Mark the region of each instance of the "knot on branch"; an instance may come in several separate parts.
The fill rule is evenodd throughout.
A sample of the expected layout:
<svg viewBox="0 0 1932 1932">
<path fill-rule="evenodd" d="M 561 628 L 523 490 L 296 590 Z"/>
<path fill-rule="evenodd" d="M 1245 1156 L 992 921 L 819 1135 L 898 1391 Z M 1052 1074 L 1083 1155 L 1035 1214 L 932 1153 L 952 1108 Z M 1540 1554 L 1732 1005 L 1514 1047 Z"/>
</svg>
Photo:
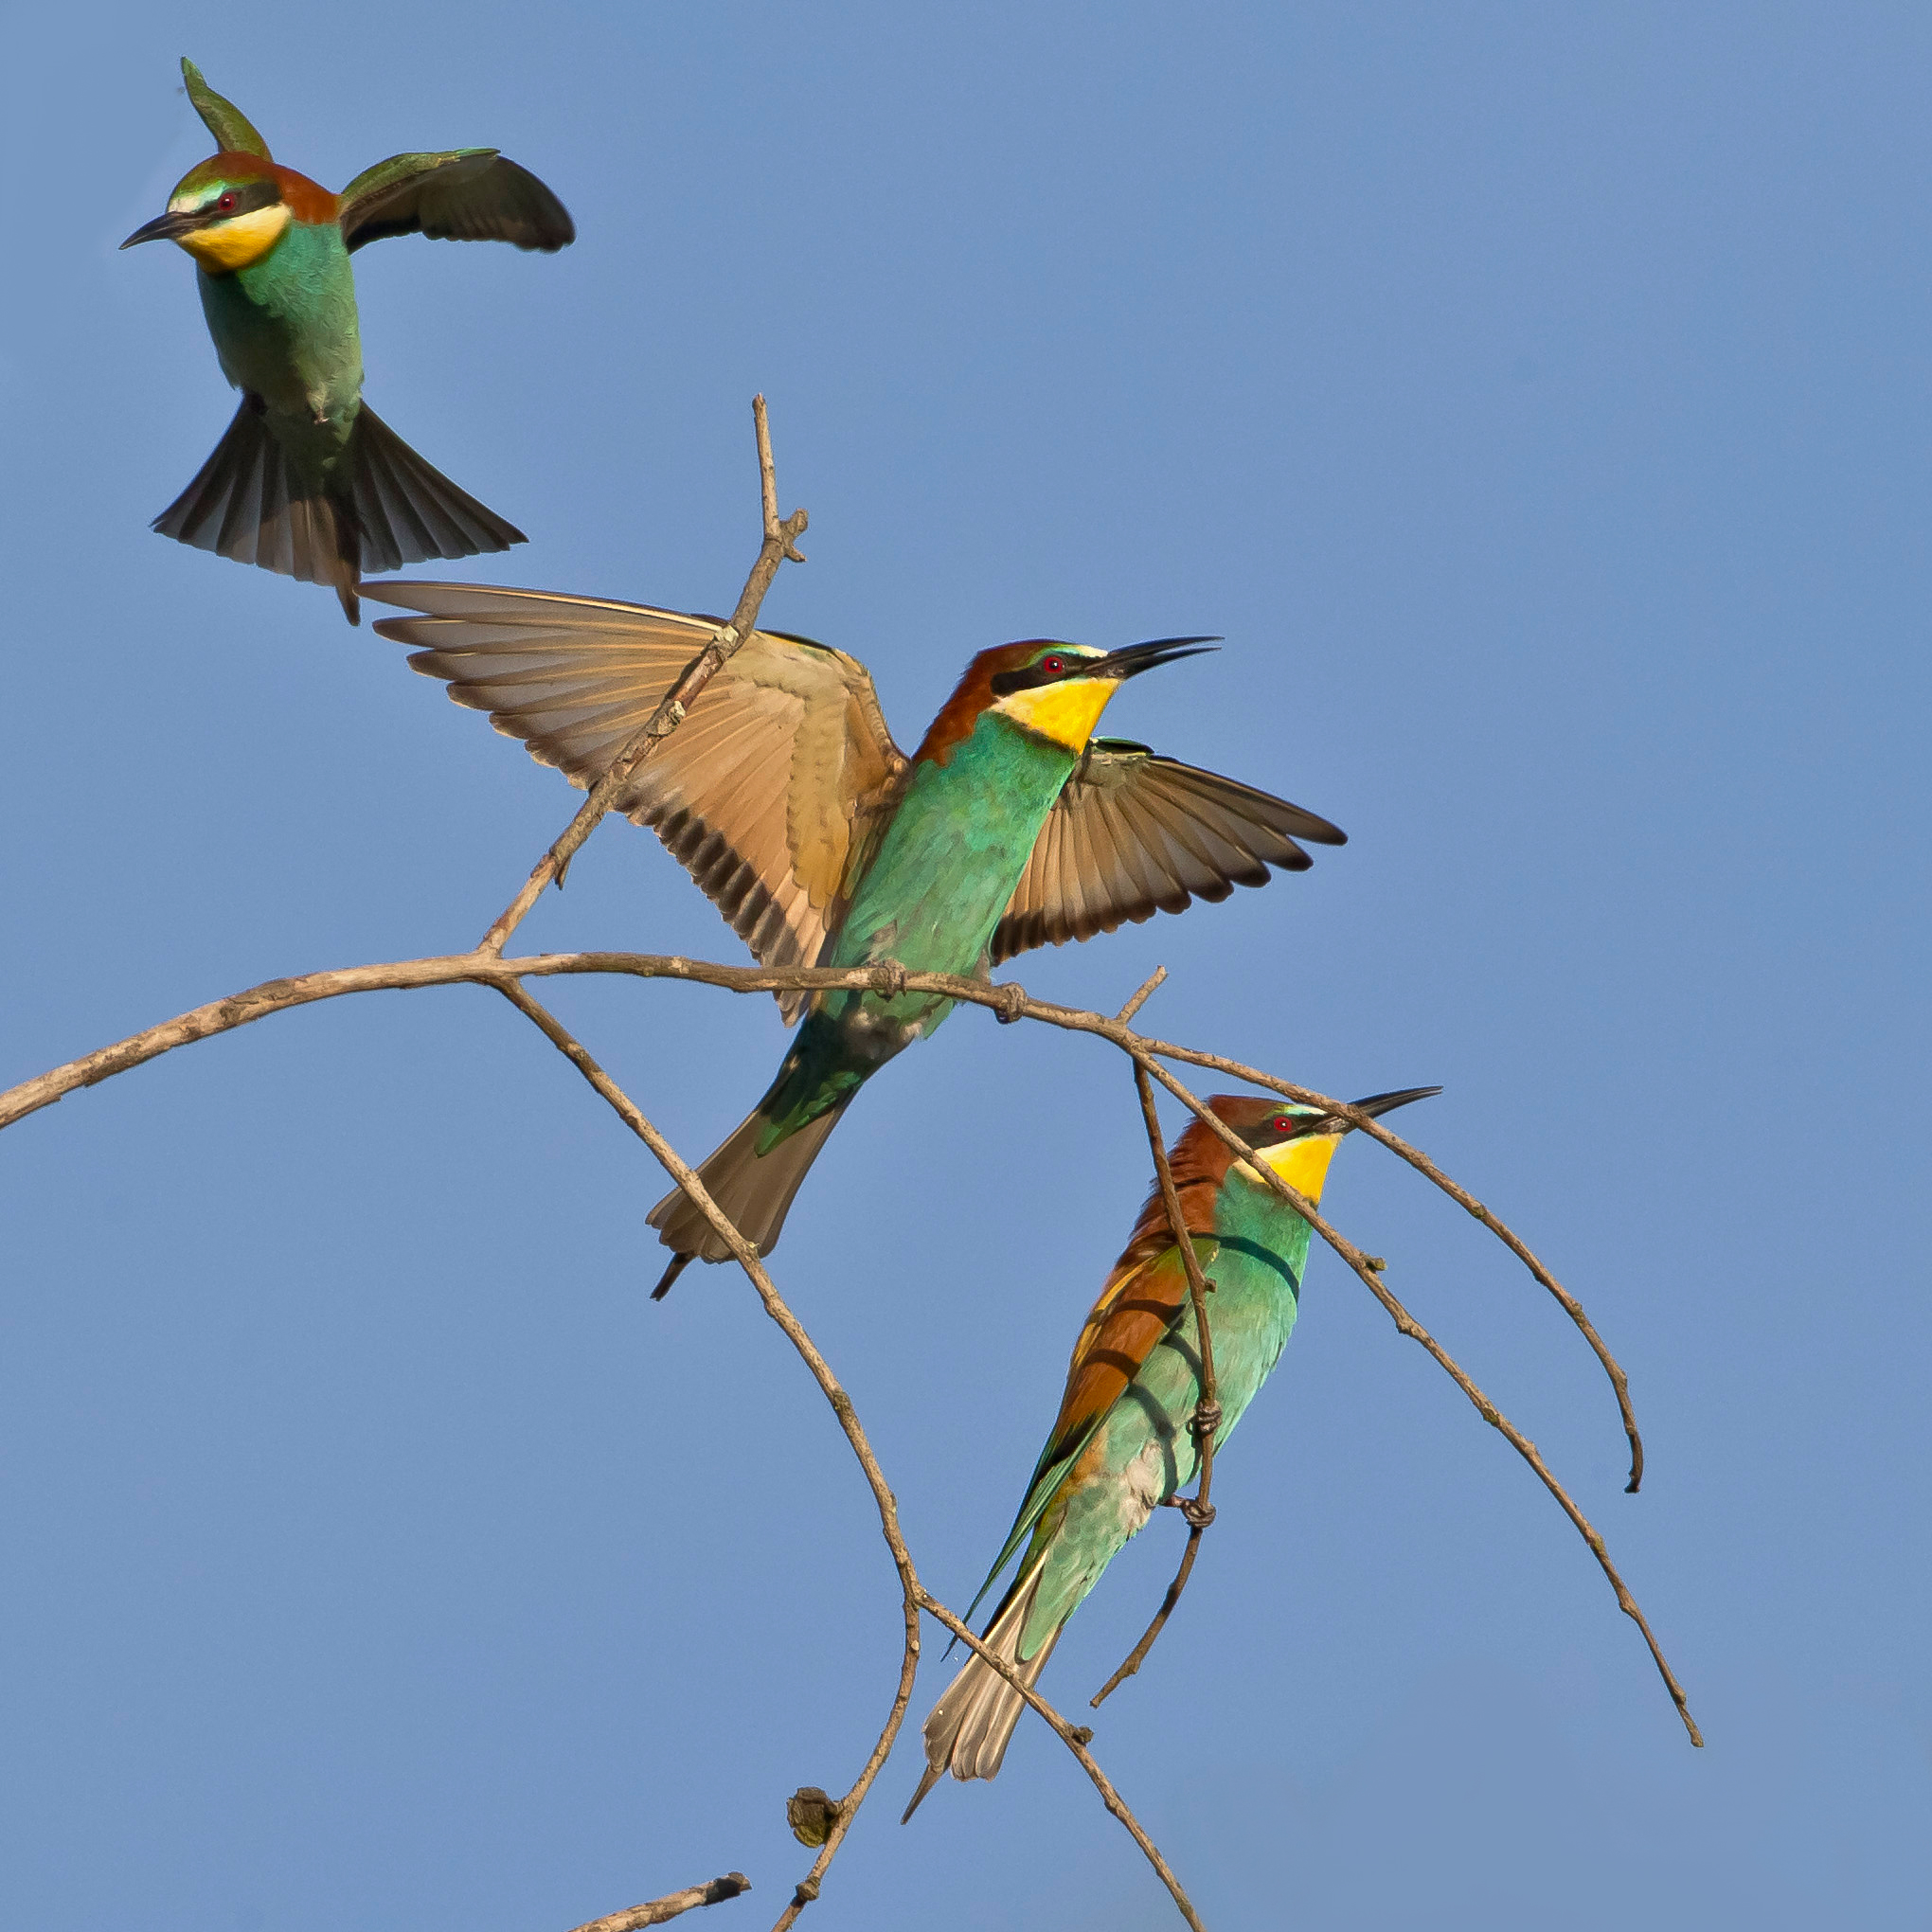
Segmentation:
<svg viewBox="0 0 1932 1932">
<path fill-rule="evenodd" d="M 825 1845 L 841 1814 L 841 1804 L 819 1787 L 800 1787 L 786 1802 L 786 1819 L 796 1838 L 804 1845 L 814 1847 Z"/>
<path fill-rule="evenodd" d="M 734 1871 L 714 1880 L 705 1887 L 702 1904 L 707 1905 L 732 1899 L 753 1888 L 745 1874 Z"/>
<path fill-rule="evenodd" d="M 1090 1744 L 1095 1733 L 1090 1726 L 1070 1726 L 1066 1733 L 1067 1741 L 1082 1748 Z"/>
<path fill-rule="evenodd" d="M 1365 1256 L 1363 1258 L 1363 1264 L 1370 1271 L 1378 1274 L 1385 1271 L 1386 1265 L 1385 1258 L 1377 1256 Z"/>
<path fill-rule="evenodd" d="M 778 533 L 781 541 L 783 557 L 790 561 L 800 563 L 807 561 L 804 554 L 796 548 L 796 540 L 808 528 L 809 520 L 806 510 L 801 507 L 779 526 Z"/>
<path fill-rule="evenodd" d="M 1175 1500 L 1175 1506 L 1191 1529 L 1203 1530 L 1216 1519 L 1217 1512 L 1212 1503 L 1204 1503 L 1197 1497 L 1180 1497 Z"/>
<path fill-rule="evenodd" d="M 1011 1025 L 1022 1018 L 1029 999 L 1024 988 L 1016 982 L 1006 982 L 995 988 L 996 1000 L 993 1009 L 996 1019 L 1003 1025 Z"/>
<path fill-rule="evenodd" d="M 796 1887 L 793 1903 L 795 1909 L 800 1909 L 817 1899 L 821 1890 L 817 1879 L 808 1878 L 799 1882 Z"/>
<path fill-rule="evenodd" d="M 905 992 L 906 971 L 902 963 L 891 959 L 874 967 L 871 979 L 871 989 L 885 998 L 897 998 Z"/>
<path fill-rule="evenodd" d="M 1209 1438 L 1218 1431 L 1224 1419 L 1224 1410 L 1218 1401 L 1204 1400 L 1197 1404 L 1189 1424 L 1190 1434 L 1199 1441 Z"/>
</svg>

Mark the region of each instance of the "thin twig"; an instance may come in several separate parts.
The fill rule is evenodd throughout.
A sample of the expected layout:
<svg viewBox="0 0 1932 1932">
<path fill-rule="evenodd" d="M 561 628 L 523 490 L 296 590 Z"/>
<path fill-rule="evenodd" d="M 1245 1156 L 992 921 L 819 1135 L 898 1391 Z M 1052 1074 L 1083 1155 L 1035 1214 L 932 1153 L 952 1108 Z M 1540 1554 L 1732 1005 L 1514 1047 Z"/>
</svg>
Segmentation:
<svg viewBox="0 0 1932 1932">
<path fill-rule="evenodd" d="M 720 1903 L 741 1895 L 751 1889 L 750 1880 L 742 1872 L 732 1872 L 708 1882 L 599 1918 L 576 1928 L 574 1932 L 642 1932 L 642 1928 L 658 1925 L 689 1910 Z"/>
<path fill-rule="evenodd" d="M 968 1625 L 921 1586 L 918 1591 L 919 1605 L 986 1661 L 1046 1722 L 1081 1763 L 1109 1812 L 1120 1821 L 1155 1870 L 1193 1932 L 1207 1931 L 1176 1876 L 1087 1748 L 1093 1733 L 1088 1727 L 1071 1726 L 1006 1660 L 994 1654 Z"/>
<path fill-rule="evenodd" d="M 1389 1290 L 1369 1257 L 1332 1227 L 1306 1196 L 1287 1183 L 1200 1100 L 1148 1055 L 1136 1053 L 1136 1060 L 1196 1115 L 1283 1200 L 1307 1221 L 1371 1290 L 1403 1334 L 1418 1342 L 1456 1382 L 1483 1419 L 1499 1431 L 1526 1460 L 1567 1515 L 1598 1561 L 1623 1612 L 1637 1623 L 1692 1743 L 1701 1748 L 1704 1741 L 1688 1707 L 1688 1700 L 1643 1614 L 1610 1558 L 1604 1541 L 1545 1462 L 1534 1444 L 1517 1429 Z"/>
<path fill-rule="evenodd" d="M 1191 1573 L 1203 1534 L 1216 1515 L 1210 1498 L 1216 1434 L 1222 1421 L 1206 1296 L 1212 1284 L 1206 1282 L 1172 1176 L 1148 1074 L 1137 1061 L 1133 1069 L 1142 1117 L 1154 1159 L 1157 1185 L 1187 1277 L 1195 1319 L 1200 1367 L 1198 1401 L 1190 1425 L 1199 1455 L 1199 1480 L 1194 1499 L 1180 1504 L 1190 1530 L 1178 1568 L 1152 1622 L 1122 1663 L 1089 1702 L 1096 1709 L 1116 1688 L 1138 1671 L 1178 1602 Z"/>
<path fill-rule="evenodd" d="M 804 1328 L 780 1297 L 753 1246 L 720 1209 L 694 1172 L 617 1083 L 549 1011 L 511 979 L 497 988 L 545 1033 L 658 1159 L 731 1251 L 764 1305 L 804 1361 L 829 1401 L 871 1490 L 902 1588 L 904 1637 L 899 1679 L 886 1724 L 857 1779 L 842 1798 L 815 1860 L 773 1930 L 787 1932 L 806 1905 L 817 1897 L 821 1881 L 895 1741 L 911 1696 L 921 1647 L 917 1597 L 919 1583 L 898 1525 L 896 1501 L 859 1422 L 850 1398 Z"/>
<path fill-rule="evenodd" d="M 828 1400 L 866 1476 L 902 1589 L 905 1628 L 899 1678 L 890 1710 L 875 1746 L 850 1789 L 839 1799 L 826 1840 L 773 1931 L 788 1932 L 807 1905 L 818 1897 L 822 1880 L 894 1743 L 908 1706 L 921 1648 L 919 1612 L 922 1607 L 958 1632 L 964 1627 L 923 1590 L 900 1527 L 895 1498 L 860 1423 L 850 1396 L 772 1281 L 754 1247 L 742 1236 L 650 1120 L 554 1015 L 512 978 L 492 982 L 553 1043 L 651 1151 L 729 1248 L 770 1315 L 793 1344 Z M 1111 1811 L 1126 1825 L 1197 1932 L 1203 1929 L 1172 1872 L 1116 1790 L 1063 1721 L 1028 1690 L 1027 1695 L 1069 1744 Z"/>
<path fill-rule="evenodd" d="M 1168 977 L 1168 969 L 1161 964 L 1145 980 L 1115 1016 L 1115 1024 L 1126 1026 Z"/>
<path fill-rule="evenodd" d="M 783 560 L 805 562 L 795 542 L 809 525 L 803 508 L 781 523 L 778 517 L 775 474 L 764 397 L 758 395 L 753 405 L 760 471 L 763 533 L 760 547 L 731 619 L 684 669 L 647 724 L 625 743 L 595 784 L 575 817 L 532 870 L 522 888 L 479 942 L 478 951 L 497 955 L 548 885 L 562 886 L 572 859 L 608 812 L 638 763 L 677 727 L 710 679 L 753 633 L 764 597 Z"/>
</svg>

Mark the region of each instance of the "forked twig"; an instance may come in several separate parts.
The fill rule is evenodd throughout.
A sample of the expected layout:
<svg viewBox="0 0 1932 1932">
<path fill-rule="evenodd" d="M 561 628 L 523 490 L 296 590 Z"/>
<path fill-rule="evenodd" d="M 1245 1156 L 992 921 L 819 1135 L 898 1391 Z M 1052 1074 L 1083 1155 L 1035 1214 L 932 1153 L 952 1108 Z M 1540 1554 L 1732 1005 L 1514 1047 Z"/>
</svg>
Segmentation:
<svg viewBox="0 0 1932 1932">
<path fill-rule="evenodd" d="M 1124 1826 L 1160 1877 L 1189 1925 L 1196 1932 L 1207 1932 L 1188 1895 L 1159 1852 L 1088 1750 L 1093 1732 L 1085 1726 L 1072 1726 L 1005 1659 L 995 1655 L 959 1618 L 922 1588 L 918 1591 L 919 1605 L 990 1665 L 1046 1722 L 1080 1762 L 1109 1810 Z"/>
<path fill-rule="evenodd" d="M 717 1206 L 692 1170 L 601 1066 L 549 1011 L 512 979 L 496 983 L 500 992 L 534 1023 L 656 1157 L 729 1248 L 769 1314 L 800 1355 L 832 1408 L 867 1479 L 903 1592 L 905 1630 L 899 1678 L 885 1726 L 852 1787 L 838 1800 L 818 1855 L 773 1929 L 788 1932 L 806 1905 L 817 1898 L 823 1878 L 895 1741 L 908 1706 L 921 1648 L 919 1614 L 922 1608 L 960 1634 L 965 1627 L 923 1589 L 901 1530 L 895 1500 L 849 1396 L 803 1326 L 781 1297 L 752 1246 Z M 1063 1720 L 1029 1690 L 1027 1699 L 1046 1716 L 1095 1782 L 1107 1807 L 1121 1820 L 1161 1877 L 1195 1932 L 1203 1931 L 1185 1892 L 1132 1812 Z"/>
<path fill-rule="evenodd" d="M 1402 1333 L 1418 1342 L 1456 1382 L 1483 1419 L 1505 1437 L 1534 1471 L 1589 1547 L 1613 1589 L 1619 1608 L 1637 1623 L 1694 1746 L 1702 1747 L 1704 1740 L 1688 1706 L 1688 1698 L 1671 1668 L 1641 1610 L 1609 1557 L 1604 1541 L 1550 1470 L 1532 1442 L 1518 1430 L 1391 1292 L 1368 1256 L 1333 1229 L 1309 1200 L 1264 1163 L 1238 1134 L 1222 1122 L 1202 1100 L 1149 1056 L 1136 1053 L 1136 1059 L 1255 1170 L 1279 1197 L 1302 1215 L 1376 1296 Z"/>
<path fill-rule="evenodd" d="M 273 980 L 201 1007 L 0 1092 L 0 1129 L 81 1087 L 89 1086 L 173 1049 L 290 1008 L 352 993 L 460 983 L 495 984 L 504 977 L 607 973 L 700 983 L 739 993 L 873 988 L 938 993 L 955 1001 L 991 1007 L 1006 1019 L 1025 1018 L 1105 1039 L 1123 1050 L 1218 1071 L 1351 1120 L 1477 1215 L 1563 1303 L 1611 1377 L 1633 1452 L 1633 1483 L 1641 1471 L 1643 1452 L 1627 1394 L 1627 1380 L 1575 1297 L 1567 1295 L 1508 1226 L 1380 1121 L 1341 1101 L 1235 1060 L 1135 1032 L 1126 1020 L 1163 975 L 1137 992 L 1122 1018 L 1030 997 L 1015 981 L 995 985 L 966 975 L 905 973 L 886 986 L 879 969 L 731 967 L 682 957 L 609 952 L 543 955 L 507 960 L 481 948 L 473 953 L 325 971 Z"/>
<path fill-rule="evenodd" d="M 1149 1039 L 1144 1043 L 1153 1053 L 1229 1075 L 1348 1119 L 1358 1130 L 1376 1139 L 1435 1185 L 1497 1238 L 1560 1304 L 1600 1361 L 1614 1389 L 1631 1457 L 1627 1494 L 1638 1493 L 1644 1469 L 1644 1450 L 1628 1390 L 1627 1377 L 1577 1298 L 1560 1283 L 1526 1243 L 1476 1198 L 1378 1118 L 1310 1089 L 1238 1062 Z"/>
<path fill-rule="evenodd" d="M 732 968 L 676 956 L 598 953 L 545 955 L 507 959 L 480 952 L 330 971 L 272 981 L 188 1012 L 0 1093 L 0 1129 L 76 1090 L 116 1075 L 180 1046 L 225 1032 L 277 1011 L 349 993 L 469 982 L 501 988 L 528 977 L 608 973 L 695 982 L 741 992 L 872 987 L 887 968 L 812 969 Z M 936 993 L 957 1001 L 992 1007 L 1007 1019 L 1026 1018 L 1107 1039 L 1134 1058 L 1178 1098 L 1190 1092 L 1158 1063 L 1164 1059 L 1223 1071 L 1355 1121 L 1403 1153 L 1404 1146 L 1350 1106 L 1225 1058 L 1144 1036 L 1102 1014 L 1030 998 L 1013 982 L 995 987 L 964 975 L 903 973 L 892 968 L 892 990 Z M 1513 1429 L 1436 1340 L 1411 1319 L 1351 1246 L 1338 1247 L 1405 1333 L 1420 1341 L 1476 1406 L 1530 1463 L 1595 1552 L 1625 1610 L 1638 1623 L 1694 1741 L 1702 1743 L 1675 1679 L 1592 1528 L 1526 1439 Z M 1312 1222 L 1333 1246 L 1339 1238 L 1315 1216 Z M 1229 1132 L 1216 1119 L 1213 1129 L 1226 1139 Z"/>
<path fill-rule="evenodd" d="M 1154 1160 L 1157 1185 L 1187 1276 L 1198 1336 L 1199 1397 L 1190 1426 L 1199 1449 L 1199 1479 L 1195 1498 L 1179 1503 L 1190 1530 L 1178 1568 L 1152 1622 L 1122 1663 L 1089 1702 L 1096 1709 L 1113 1690 L 1138 1671 L 1178 1602 L 1191 1573 L 1203 1534 L 1216 1515 L 1210 1498 L 1216 1433 L 1222 1421 L 1206 1297 L 1212 1284 L 1206 1282 L 1173 1181 L 1148 1075 L 1137 1061 L 1133 1069 L 1140 1108 Z"/>
</svg>

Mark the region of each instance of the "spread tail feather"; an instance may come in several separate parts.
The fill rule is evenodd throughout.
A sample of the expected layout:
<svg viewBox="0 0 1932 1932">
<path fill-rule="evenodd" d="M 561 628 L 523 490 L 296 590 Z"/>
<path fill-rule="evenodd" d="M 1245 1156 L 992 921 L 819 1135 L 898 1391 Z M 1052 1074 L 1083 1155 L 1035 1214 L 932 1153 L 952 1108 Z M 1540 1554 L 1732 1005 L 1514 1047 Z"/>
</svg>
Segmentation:
<svg viewBox="0 0 1932 1932">
<path fill-rule="evenodd" d="M 994 1778 L 1000 1768 L 1009 1743 L 1026 1703 L 1021 1694 L 975 1651 L 937 1703 L 922 1727 L 928 1765 L 901 1820 L 905 1823 L 945 1771 L 961 1780 Z M 1059 1629 L 1052 1631 L 1030 1658 L 1019 1659 L 1019 1643 L 1037 1594 L 1046 1561 L 1043 1551 L 1031 1569 L 1018 1581 L 982 1639 L 989 1651 L 1011 1667 L 1030 1690 L 1057 1644 Z"/>
<path fill-rule="evenodd" d="M 804 1125 L 760 1157 L 754 1148 L 769 1120 L 756 1109 L 705 1162 L 696 1174 L 717 1206 L 761 1256 L 774 1250 L 794 1196 L 844 1110 L 843 1103 Z M 730 1251 L 681 1188 L 668 1194 L 653 1208 L 647 1221 L 675 1256 L 652 1296 L 660 1298 L 691 1258 L 716 1262 L 730 1259 Z"/>
<path fill-rule="evenodd" d="M 411 450 L 364 403 L 358 412 L 339 475 L 325 485 L 304 480 L 291 463 L 257 398 L 248 396 L 196 477 L 152 526 L 160 533 L 224 557 L 334 587 L 349 623 L 360 622 L 357 589 L 364 568 L 378 572 L 431 558 L 453 559 L 502 549 L 525 540 L 522 532 L 462 491 Z"/>
</svg>

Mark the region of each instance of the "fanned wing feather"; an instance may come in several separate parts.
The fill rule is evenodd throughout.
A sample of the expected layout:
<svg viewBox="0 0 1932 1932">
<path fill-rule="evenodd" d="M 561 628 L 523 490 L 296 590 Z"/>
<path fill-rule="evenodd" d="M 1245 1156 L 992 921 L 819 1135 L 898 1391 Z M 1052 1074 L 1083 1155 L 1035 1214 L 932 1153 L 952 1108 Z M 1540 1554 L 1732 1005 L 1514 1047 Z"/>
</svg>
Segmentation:
<svg viewBox="0 0 1932 1932">
<path fill-rule="evenodd" d="M 492 148 L 395 155 L 362 172 L 343 190 L 341 223 L 346 244 L 350 253 L 376 239 L 420 231 L 432 239 L 507 242 L 524 249 L 559 250 L 575 239 L 574 222 L 547 185 Z"/>
<path fill-rule="evenodd" d="M 216 141 L 219 152 L 254 154 L 265 160 L 272 159 L 268 146 L 256 129 L 233 104 L 209 88 L 198 67 L 185 57 L 180 61 L 184 82 L 192 105 Z"/>
<path fill-rule="evenodd" d="M 856 660 L 824 646 L 757 631 L 705 689 L 685 723 L 652 753 L 619 795 L 616 808 L 657 832 L 761 962 L 770 965 L 812 965 L 846 890 L 866 818 L 885 802 L 906 762 L 889 736 L 868 672 Z M 365 595 L 420 614 L 380 621 L 378 634 L 419 648 L 411 668 L 447 681 L 455 702 L 489 712 L 494 726 L 586 790 L 652 715 L 680 673 L 717 631 L 716 620 L 645 606 L 486 586 L 407 582 L 363 586 Z M 805 995 L 778 995 L 788 1020 L 796 1017 Z"/>
<path fill-rule="evenodd" d="M 1193 899 L 1223 900 L 1234 886 L 1264 885 L 1271 868 L 1303 870 L 1313 863 L 1297 840 L 1339 845 L 1346 836 L 1330 822 L 1251 786 L 1180 763 L 1125 741 L 1100 739 L 1094 742 L 1055 804 L 992 940 L 991 958 L 994 964 L 1039 945 L 1063 943 L 1150 919 L 1156 910 L 1182 911 Z"/>
</svg>

